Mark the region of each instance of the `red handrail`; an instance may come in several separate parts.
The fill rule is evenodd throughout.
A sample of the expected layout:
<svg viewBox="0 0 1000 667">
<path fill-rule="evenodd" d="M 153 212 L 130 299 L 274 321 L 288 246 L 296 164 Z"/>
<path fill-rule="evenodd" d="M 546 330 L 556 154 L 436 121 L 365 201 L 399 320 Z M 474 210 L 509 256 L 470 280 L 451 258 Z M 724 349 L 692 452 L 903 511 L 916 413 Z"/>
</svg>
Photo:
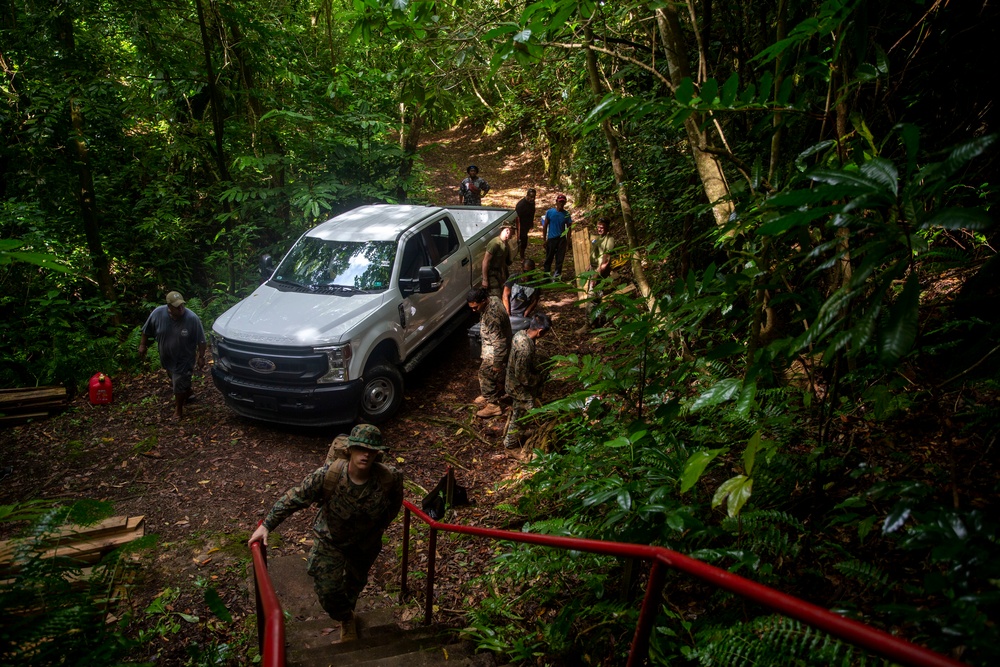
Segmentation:
<svg viewBox="0 0 1000 667">
<path fill-rule="evenodd" d="M 262 667 L 285 667 L 285 631 L 283 611 L 268 573 L 266 562 L 266 548 L 260 540 L 250 545 L 253 564 L 257 610 L 258 638 Z"/>
<path fill-rule="evenodd" d="M 965 664 L 861 623 L 838 615 L 820 607 L 663 547 L 526 533 L 458 525 L 436 521 L 408 501 L 404 501 L 404 524 L 401 598 L 407 594 L 410 512 L 430 527 L 427 583 L 424 623 L 430 623 L 432 607 L 437 530 L 489 538 L 613 556 L 637 558 L 651 561 L 651 571 L 628 661 L 629 667 L 641 664 L 646 660 L 649 637 L 659 605 L 656 601 L 662 588 L 665 571 L 664 566 L 679 570 L 723 589 L 749 599 L 846 641 L 904 665 L 919 667 L 960 667 Z"/>
</svg>

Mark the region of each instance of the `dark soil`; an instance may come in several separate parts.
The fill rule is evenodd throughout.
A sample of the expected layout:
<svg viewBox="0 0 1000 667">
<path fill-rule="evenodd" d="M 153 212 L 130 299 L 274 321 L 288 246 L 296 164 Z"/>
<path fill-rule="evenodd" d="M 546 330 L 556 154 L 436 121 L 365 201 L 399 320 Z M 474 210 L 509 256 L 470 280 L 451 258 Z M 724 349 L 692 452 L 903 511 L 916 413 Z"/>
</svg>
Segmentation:
<svg viewBox="0 0 1000 667">
<path fill-rule="evenodd" d="M 93 407 L 81 395 L 63 415 L 0 431 L 0 467 L 13 469 L 0 488 L 0 504 L 38 498 L 94 498 L 112 502 L 117 514 L 144 515 L 148 532 L 159 536 L 158 546 L 146 558 L 127 605 L 137 612 L 136 623 L 147 628 L 156 620 L 142 613 L 153 597 L 169 587 L 182 592 L 170 609 L 199 616 L 200 623 L 183 623 L 181 631 L 144 648 L 141 657 L 179 662 L 187 643 L 235 642 L 241 651 L 256 642 L 252 596 L 248 589 L 246 540 L 278 495 L 323 463 L 331 438 L 348 427 L 319 430 L 296 429 L 246 420 L 229 412 L 207 374 L 194 376 L 195 399 L 180 420 L 173 418 L 172 396 L 166 374 L 159 369 L 133 377 L 114 377 L 114 404 Z M 433 487 L 451 464 L 476 505 L 459 511 L 454 521 L 503 528 L 508 516 L 494 507 L 515 492 L 522 462 L 507 455 L 501 443 L 506 417 L 477 420 L 472 400 L 479 394 L 476 363 L 471 362 L 467 334 L 460 330 L 406 379 L 406 397 L 401 413 L 382 428 L 396 466 L 407 474 L 407 498 L 418 504 L 424 490 Z M 433 203 L 447 205 L 457 203 L 457 187 L 467 163 L 474 160 L 493 188 L 483 204 L 512 207 L 529 186 L 537 186 L 539 214 L 553 202 L 555 192 L 538 185 L 541 163 L 514 143 L 485 137 L 465 126 L 431 136 L 425 145 L 425 161 L 434 184 Z M 458 558 L 445 537 L 439 544 L 437 602 L 440 620 L 456 617 L 469 606 L 468 591 L 461 587 L 488 562 L 492 546 L 464 541 Z M 582 350 L 595 344 L 574 332 L 584 323 L 583 311 L 574 303 L 574 291 L 545 291 L 542 310 L 554 316 L 554 330 L 539 344 L 546 355 Z M 391 541 L 374 570 L 367 594 L 398 590 L 401 520 L 388 530 Z M 308 551 L 313 513 L 306 511 L 285 522 L 272 539 L 271 550 L 288 554 Z M 196 582 L 214 585 L 234 617 L 233 624 L 206 623 L 213 617 Z M 542 264 L 541 237 L 536 226 L 528 253 Z M 410 619 L 422 608 L 419 591 L 400 615 Z M 550 382 L 548 398 L 567 392 L 567 388 Z M 427 554 L 420 552 L 410 571 L 421 571 Z M 564 275 L 573 275 L 570 255 Z"/>
</svg>

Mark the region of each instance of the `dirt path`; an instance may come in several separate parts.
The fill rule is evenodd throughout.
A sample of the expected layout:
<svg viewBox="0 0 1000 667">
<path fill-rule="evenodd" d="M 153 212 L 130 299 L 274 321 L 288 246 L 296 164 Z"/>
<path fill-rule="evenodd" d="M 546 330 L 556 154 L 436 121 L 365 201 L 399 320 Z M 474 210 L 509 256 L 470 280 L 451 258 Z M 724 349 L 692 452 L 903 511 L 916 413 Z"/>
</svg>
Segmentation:
<svg viewBox="0 0 1000 667">
<path fill-rule="evenodd" d="M 253 630 L 243 622 L 253 611 L 246 588 L 246 538 L 279 494 L 321 464 L 329 442 L 339 429 L 308 430 L 279 427 L 240 419 L 227 410 L 208 376 L 195 376 L 196 399 L 183 420 L 173 420 L 169 384 L 160 370 L 135 377 L 115 377 L 115 402 L 107 406 L 90 406 L 82 396 L 62 416 L 0 431 L 0 469 L 10 465 L 12 472 L 0 488 L 0 504 L 36 498 L 96 498 L 112 502 L 118 514 L 145 515 L 149 532 L 159 535 L 159 547 L 150 555 L 132 599 L 140 625 L 154 621 L 142 613 L 151 598 L 169 586 L 182 592 L 172 608 L 199 616 L 203 622 L 183 625 L 181 635 L 150 644 L 150 658 L 159 650 L 165 659 L 182 654 L 184 644 L 196 639 L 202 645 L 241 638 L 253 642 Z M 382 428 L 396 462 L 411 483 L 406 497 L 419 502 L 421 488 L 431 488 L 450 464 L 456 467 L 459 483 L 468 487 L 477 506 L 459 511 L 456 521 L 502 528 L 507 516 L 494 510 L 521 475 L 521 463 L 507 456 L 502 446 L 504 417 L 479 421 L 471 401 L 479 392 L 475 365 L 469 360 L 467 335 L 461 330 L 406 379 L 406 399 L 400 415 Z M 539 210 L 554 198 L 554 191 L 537 185 L 542 166 L 517 146 L 499 145 L 464 126 L 428 137 L 425 159 L 439 204 L 457 201 L 457 186 L 467 161 L 474 160 L 493 187 L 484 204 L 512 207 L 531 183 L 539 188 Z M 490 544 L 465 544 L 462 559 L 451 558 L 448 539 L 440 543 L 438 606 L 456 618 L 476 594 L 461 585 L 482 570 L 492 551 Z M 581 349 L 574 331 L 584 320 L 571 292 L 546 292 L 542 305 L 555 319 L 553 334 L 542 340 L 542 352 L 552 354 Z M 312 512 L 302 512 L 282 525 L 271 548 L 286 554 L 307 552 Z M 398 549 L 386 548 L 374 571 L 368 591 L 376 596 L 399 588 Z M 215 586 L 235 618 L 232 624 L 205 623 L 212 615 L 196 582 Z M 541 263 L 541 240 L 537 227 L 528 252 Z M 398 520 L 388 532 L 397 546 L 402 526 Z M 568 388 L 552 382 L 546 391 L 552 397 Z M 424 565 L 422 552 L 411 567 L 417 571 Z"/>
</svg>

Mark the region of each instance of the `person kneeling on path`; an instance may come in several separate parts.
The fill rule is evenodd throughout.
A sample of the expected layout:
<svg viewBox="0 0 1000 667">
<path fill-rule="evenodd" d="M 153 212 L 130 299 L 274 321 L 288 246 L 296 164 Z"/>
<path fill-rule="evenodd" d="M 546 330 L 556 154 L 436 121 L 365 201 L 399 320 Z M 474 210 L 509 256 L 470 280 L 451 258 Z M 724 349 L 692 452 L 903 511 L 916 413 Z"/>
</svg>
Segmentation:
<svg viewBox="0 0 1000 667">
<path fill-rule="evenodd" d="M 307 559 L 307 571 L 312 578 L 320 603 L 331 618 L 341 623 L 341 641 L 357 639 L 354 611 L 360 593 L 366 584 L 369 572 L 382 548 L 382 535 L 401 510 L 403 496 L 403 474 L 377 460 L 389 450 L 376 426 L 362 424 L 354 427 L 347 439 L 349 459 L 335 459 L 309 474 L 302 482 L 282 495 L 250 538 L 248 544 L 261 540 L 266 547 L 269 533 L 294 513 L 313 504 L 319 505 L 319 510 L 313 525 L 314 542 Z"/>
<path fill-rule="evenodd" d="M 520 436 L 522 429 L 521 419 L 534 405 L 540 397 L 543 385 L 548 375 L 541 357 L 536 350 L 536 341 L 551 329 L 551 318 L 544 314 L 536 314 L 532 318 L 527 330 L 518 332 L 513 338 L 506 378 L 507 393 L 513 398 L 513 405 L 503 445 L 508 449 L 521 448 Z"/>
<path fill-rule="evenodd" d="M 475 312 L 480 314 L 481 360 L 479 375 L 481 395 L 475 399 L 476 405 L 484 406 L 477 413 L 478 417 L 484 418 L 497 416 L 501 414 L 500 400 L 503 395 L 502 387 L 512 335 L 510 320 L 499 297 L 491 296 L 485 288 L 469 290 L 467 297 L 468 306 Z"/>
<path fill-rule="evenodd" d="M 541 290 L 530 283 L 538 281 L 538 277 L 533 273 L 535 269 L 535 262 L 530 258 L 525 258 L 522 263 L 522 271 L 508 279 L 504 286 L 502 298 L 504 308 L 510 317 L 531 317 L 539 303 Z"/>
</svg>

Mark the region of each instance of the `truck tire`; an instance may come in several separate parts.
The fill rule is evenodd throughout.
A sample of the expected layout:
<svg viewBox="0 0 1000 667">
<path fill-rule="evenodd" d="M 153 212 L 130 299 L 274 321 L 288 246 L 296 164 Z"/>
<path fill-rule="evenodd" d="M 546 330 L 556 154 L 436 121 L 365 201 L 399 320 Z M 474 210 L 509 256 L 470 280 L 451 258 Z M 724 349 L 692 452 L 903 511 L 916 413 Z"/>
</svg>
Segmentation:
<svg viewBox="0 0 1000 667">
<path fill-rule="evenodd" d="M 360 415 L 366 421 L 373 424 L 381 423 L 392 417 L 398 411 L 403 399 L 403 378 L 398 368 L 393 365 L 381 364 L 366 370 L 363 376 L 363 387 L 361 400 Z"/>
</svg>

